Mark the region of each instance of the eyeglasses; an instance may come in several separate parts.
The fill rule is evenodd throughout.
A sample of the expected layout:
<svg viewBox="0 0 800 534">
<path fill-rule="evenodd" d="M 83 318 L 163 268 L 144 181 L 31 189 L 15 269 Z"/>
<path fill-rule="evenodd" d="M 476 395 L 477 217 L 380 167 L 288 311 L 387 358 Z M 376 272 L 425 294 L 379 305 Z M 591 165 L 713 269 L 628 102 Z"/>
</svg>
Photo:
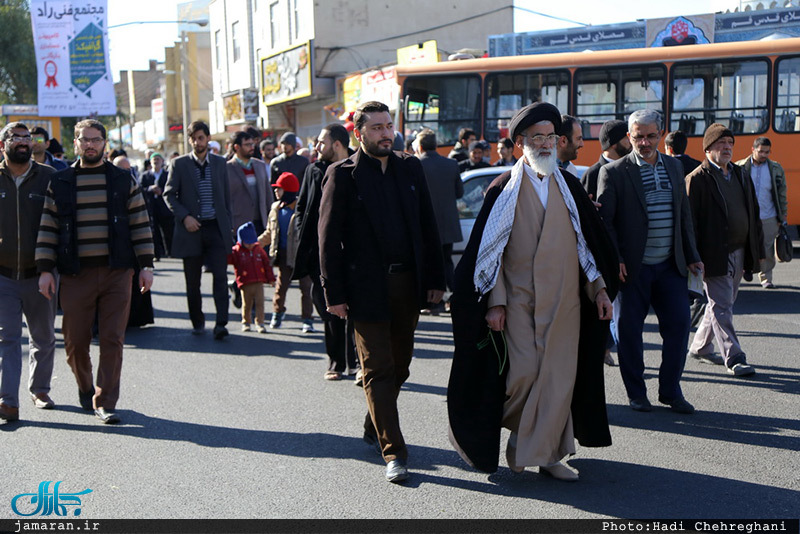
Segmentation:
<svg viewBox="0 0 800 534">
<path fill-rule="evenodd" d="M 639 143 L 646 140 L 650 143 L 657 143 L 661 135 L 655 133 L 645 136 L 637 135 L 631 136 L 631 140 L 635 142 L 635 143 Z"/>
<path fill-rule="evenodd" d="M 90 138 L 80 137 L 77 139 L 82 145 L 86 145 L 93 144 L 93 145 L 102 144 L 105 140 L 104 138 L 100 137 Z"/>
<path fill-rule="evenodd" d="M 22 136 L 18 135 L 13 135 L 8 139 L 12 144 L 21 143 L 27 143 L 31 142 L 31 136 L 29 135 Z"/>
<path fill-rule="evenodd" d="M 542 146 L 545 142 L 552 143 L 556 143 L 561 136 L 555 134 L 545 135 L 540 135 L 529 136 L 525 135 L 522 136 L 531 140 L 532 144 L 536 147 Z"/>
</svg>

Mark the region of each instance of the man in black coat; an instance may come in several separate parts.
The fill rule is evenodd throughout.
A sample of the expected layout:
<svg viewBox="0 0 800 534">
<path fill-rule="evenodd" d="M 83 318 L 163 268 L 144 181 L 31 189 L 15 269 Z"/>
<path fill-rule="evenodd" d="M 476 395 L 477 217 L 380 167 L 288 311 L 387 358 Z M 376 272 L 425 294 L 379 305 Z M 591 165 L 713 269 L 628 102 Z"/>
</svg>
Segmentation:
<svg viewBox="0 0 800 534">
<path fill-rule="evenodd" d="M 626 122 L 618 120 L 611 120 L 605 122 L 601 128 L 599 136 L 602 151 L 598 162 L 588 168 L 581 179 L 581 183 L 592 199 L 597 200 L 597 182 L 601 166 L 623 157 L 632 151 L 632 147 L 627 135 L 628 127 Z"/>
<path fill-rule="evenodd" d="M 609 446 L 611 442 L 606 411 L 603 377 L 603 353 L 613 299 L 616 293 L 616 253 L 592 203 L 576 178 L 568 173 L 556 170 L 555 153 L 556 128 L 560 123 L 560 112 L 550 104 L 536 103 L 521 110 L 510 123 L 510 132 L 525 155 L 511 170 L 498 177 L 489 187 L 465 251 L 455 273 L 455 289 L 451 301 L 455 350 L 448 390 L 448 408 L 452 443 L 467 462 L 482 471 L 493 472 L 497 470 L 501 426 L 508 426 L 514 432 L 523 427 L 537 426 L 540 422 L 527 419 L 524 408 L 518 425 L 508 425 L 507 403 L 511 398 L 507 381 L 515 358 L 506 348 L 506 341 L 513 332 L 504 325 L 515 312 L 508 306 L 490 306 L 495 287 L 508 293 L 508 301 L 520 299 L 531 288 L 501 287 L 500 279 L 514 235 L 513 230 L 502 244 L 503 227 L 521 215 L 522 203 L 507 217 L 496 218 L 495 209 L 503 214 L 505 200 L 498 201 L 502 193 L 507 199 L 515 187 L 528 187 L 524 180 L 548 180 L 548 189 L 534 189 L 545 209 L 561 210 L 569 222 L 574 212 L 576 219 L 567 224 L 567 232 L 574 232 L 578 250 L 572 249 L 575 277 L 566 282 L 574 287 L 583 286 L 579 298 L 579 317 L 569 319 L 580 323 L 579 338 L 571 365 L 576 367 L 574 384 L 563 382 L 557 389 L 571 391 L 571 427 L 561 435 L 574 436 L 583 446 Z M 539 464 L 544 471 L 559 479 L 577 481 L 577 474 L 559 462 Z M 531 345 L 529 357 L 541 360 L 543 366 L 553 366 L 546 348 Z M 525 459 L 519 464 L 515 461 L 516 445 L 510 438 L 507 456 L 511 470 L 519 471 L 529 464 Z M 487 257 L 498 273 L 496 287 L 484 276 Z M 531 159 L 547 158 L 551 171 L 531 170 Z M 547 309 L 554 303 L 536 301 L 533 312 L 538 314 L 540 304 Z M 547 270 L 547 258 L 540 258 L 544 277 L 554 270 Z M 534 401 L 541 407 L 553 403 L 546 397 Z M 589 297 L 589 287 L 602 286 Z M 505 320 L 497 321 L 498 308 Z M 539 375 L 529 377 L 537 385 Z M 549 383 L 553 379 L 548 376 L 541 379 Z M 493 253 L 495 238 L 499 243 Z M 565 353 L 562 359 L 571 360 Z"/>
<path fill-rule="evenodd" d="M 319 156 L 317 160 L 306 168 L 295 210 L 294 222 L 298 237 L 298 243 L 294 266 L 293 279 L 299 280 L 309 275 L 312 281 L 312 300 L 324 324 L 324 336 L 326 352 L 329 358 L 328 369 L 323 377 L 327 380 L 340 380 L 347 370 L 352 375 L 359 371 L 354 339 L 353 323 L 327 312 L 324 293 L 320 280 L 320 271 L 318 237 L 317 230 L 323 183 L 326 171 L 331 164 L 346 158 L 354 152 L 348 148 L 349 134 L 342 124 L 330 124 L 320 131 L 316 146 Z M 357 375 L 356 380 L 362 380 Z"/>
<path fill-rule="evenodd" d="M 168 172 L 164 165 L 164 159 L 160 153 L 154 152 L 150 157 L 151 169 L 143 173 L 140 184 L 144 194 L 151 221 L 151 226 L 155 248 L 155 260 L 171 255 L 174 228 L 174 215 L 165 202 L 163 194 L 168 178 Z"/>
<path fill-rule="evenodd" d="M 355 336 L 364 376 L 363 383 L 369 412 L 364 423 L 364 440 L 378 445 L 387 464 L 385 477 L 392 482 L 399 482 L 408 478 L 406 463 L 408 453 L 399 424 L 397 398 L 402 385 L 408 377 L 419 310 L 428 302 L 439 303 L 445 288 L 442 253 L 438 233 L 429 231 L 437 226 L 422 166 L 416 157 L 392 150 L 394 128 L 388 106 L 379 102 L 368 102 L 359 106 L 354 116 L 355 134 L 361 146 L 354 155 L 333 165 L 327 170 L 320 207 L 319 234 L 321 276 L 327 304 L 327 311 L 343 319 L 354 320 Z"/>
</svg>

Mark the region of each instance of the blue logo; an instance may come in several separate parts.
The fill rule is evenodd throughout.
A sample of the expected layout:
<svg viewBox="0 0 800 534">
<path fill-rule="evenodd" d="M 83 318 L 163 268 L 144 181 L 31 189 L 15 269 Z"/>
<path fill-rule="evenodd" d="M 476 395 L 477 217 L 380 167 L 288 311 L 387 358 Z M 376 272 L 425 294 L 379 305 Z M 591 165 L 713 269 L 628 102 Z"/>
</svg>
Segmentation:
<svg viewBox="0 0 800 534">
<path fill-rule="evenodd" d="M 25 493 L 17 495 L 12 499 L 11 504 L 12 509 L 17 515 L 26 517 L 38 514 L 45 516 L 49 516 L 55 514 L 57 516 L 68 516 L 67 506 L 76 506 L 72 514 L 77 517 L 81 514 L 81 499 L 79 496 L 91 493 L 92 489 L 86 489 L 77 493 L 60 493 L 59 489 L 62 482 L 56 481 L 50 493 L 50 485 L 53 481 L 44 481 L 39 484 L 38 493 Z M 20 512 L 17 506 L 17 501 L 22 498 L 30 497 L 29 503 L 23 503 L 37 506 L 32 512 L 28 513 Z"/>
</svg>

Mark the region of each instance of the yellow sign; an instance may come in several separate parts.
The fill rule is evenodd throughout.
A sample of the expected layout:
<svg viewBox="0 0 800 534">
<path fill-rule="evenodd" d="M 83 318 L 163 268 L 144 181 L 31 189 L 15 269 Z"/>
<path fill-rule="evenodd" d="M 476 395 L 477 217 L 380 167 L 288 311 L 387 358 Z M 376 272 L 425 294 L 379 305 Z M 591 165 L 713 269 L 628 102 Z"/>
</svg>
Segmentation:
<svg viewBox="0 0 800 534">
<path fill-rule="evenodd" d="M 422 43 L 397 49 L 397 65 L 414 65 L 435 63 L 439 62 L 439 57 L 436 40 L 430 40 Z"/>
<path fill-rule="evenodd" d="M 306 97 L 312 95 L 311 68 L 311 56 L 310 43 L 306 43 L 300 46 L 274 55 L 261 60 L 261 96 L 265 105 L 271 105 Z"/>
<path fill-rule="evenodd" d="M 346 78 L 343 83 L 343 103 L 345 111 L 355 111 L 358 106 L 361 102 L 361 97 L 362 77 L 360 73 Z"/>
</svg>

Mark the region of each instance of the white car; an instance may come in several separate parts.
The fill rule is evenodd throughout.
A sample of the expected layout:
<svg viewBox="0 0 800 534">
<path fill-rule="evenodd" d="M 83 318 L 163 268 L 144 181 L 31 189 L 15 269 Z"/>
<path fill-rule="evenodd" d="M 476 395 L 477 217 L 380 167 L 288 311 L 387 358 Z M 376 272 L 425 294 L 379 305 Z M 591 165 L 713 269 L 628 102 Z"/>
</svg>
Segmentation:
<svg viewBox="0 0 800 534">
<path fill-rule="evenodd" d="M 462 254 L 467 244 L 476 218 L 482 206 L 485 193 L 491 183 L 499 176 L 512 168 L 507 166 L 501 167 L 492 166 L 484 168 L 466 171 L 460 175 L 464 186 L 464 194 L 457 202 L 463 241 L 453 244 L 453 254 Z M 589 167 L 577 165 L 579 179 Z"/>
</svg>

